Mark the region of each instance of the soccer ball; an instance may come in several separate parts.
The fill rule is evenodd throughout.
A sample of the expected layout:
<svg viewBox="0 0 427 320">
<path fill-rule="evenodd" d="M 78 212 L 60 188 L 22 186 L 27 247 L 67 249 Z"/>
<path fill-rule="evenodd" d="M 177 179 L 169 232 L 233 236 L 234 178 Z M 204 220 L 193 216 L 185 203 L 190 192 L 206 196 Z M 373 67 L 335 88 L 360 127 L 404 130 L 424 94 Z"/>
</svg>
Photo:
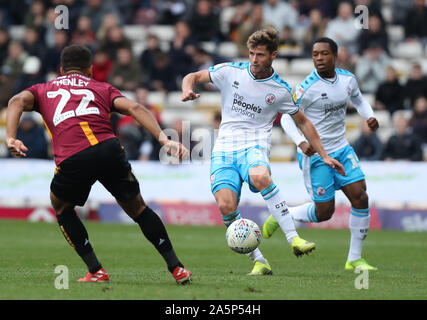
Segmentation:
<svg viewBox="0 0 427 320">
<path fill-rule="evenodd" d="M 231 224 L 227 229 L 226 234 L 226 240 L 229 247 L 235 252 L 243 254 L 251 252 L 257 248 L 261 241 L 261 231 L 257 224 L 251 220 L 247 219 L 238 219 Z"/>
</svg>

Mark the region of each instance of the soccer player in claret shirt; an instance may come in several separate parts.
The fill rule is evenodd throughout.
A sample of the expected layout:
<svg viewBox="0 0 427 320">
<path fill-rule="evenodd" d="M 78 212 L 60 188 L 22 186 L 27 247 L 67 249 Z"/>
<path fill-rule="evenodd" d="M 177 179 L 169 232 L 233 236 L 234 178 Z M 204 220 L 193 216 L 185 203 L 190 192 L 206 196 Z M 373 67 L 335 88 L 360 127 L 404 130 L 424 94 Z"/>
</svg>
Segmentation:
<svg viewBox="0 0 427 320">
<path fill-rule="evenodd" d="M 23 111 L 35 111 L 41 114 L 52 141 L 52 147 L 56 165 L 55 173 L 51 183 L 50 199 L 56 214 L 59 226 L 64 236 L 87 266 L 88 274 L 77 281 L 84 282 L 96 282 L 109 280 L 109 276 L 98 260 L 90 243 L 87 231 L 75 211 L 75 205 L 84 206 L 92 186 L 97 180 L 113 195 L 120 206 L 139 226 L 143 234 L 154 246 L 164 259 L 169 270 L 177 283 L 183 284 L 191 281 L 191 272 L 186 270 L 176 255 L 164 225 L 158 215 L 146 205 L 140 193 L 139 183 L 133 174 L 124 149 L 113 132 L 109 114 L 114 111 L 131 116 L 157 139 L 169 154 L 181 158 L 187 158 L 190 152 L 179 143 L 168 139 L 153 116 L 145 107 L 126 98 L 115 88 L 109 84 L 92 79 L 91 53 L 85 46 L 73 45 L 63 49 L 61 56 L 61 72 L 62 76 L 46 83 L 37 84 L 13 96 L 9 101 L 6 118 L 7 144 L 12 155 L 16 157 L 25 157 L 27 148 L 16 136 L 17 128 Z"/>
<path fill-rule="evenodd" d="M 377 270 L 377 268 L 368 264 L 366 260 L 362 258 L 362 247 L 369 229 L 370 220 L 368 196 L 366 192 L 366 183 L 364 174 L 360 167 L 359 161 L 353 149 L 349 144 L 345 136 L 346 128 L 345 120 L 347 107 L 350 102 L 354 105 L 360 115 L 365 118 L 370 129 L 375 132 L 379 126 L 378 122 L 374 115 L 372 108 L 360 92 L 357 80 L 351 72 L 335 67 L 338 48 L 336 42 L 329 38 L 321 38 L 315 41 L 312 50 L 312 57 L 315 68 L 295 89 L 293 95 L 295 102 L 312 122 L 317 130 L 327 153 L 332 157 L 342 163 L 346 172 L 346 176 L 337 175 L 333 170 L 323 164 L 321 159 L 304 136 L 300 134 L 293 120 L 288 115 L 283 115 L 281 122 L 282 127 L 298 147 L 298 161 L 303 173 L 306 188 L 313 201 L 294 207 L 289 207 L 290 212 L 295 221 L 317 223 L 331 219 L 335 209 L 335 190 L 342 190 L 351 203 L 349 226 L 351 235 L 350 242 L 350 247 L 345 265 L 345 270 L 353 270 L 359 268 L 366 270 Z M 263 236 L 269 238 L 278 227 L 275 217 L 269 216 L 263 227 Z"/>
<path fill-rule="evenodd" d="M 271 29 L 265 29 L 252 33 L 247 42 L 250 62 L 224 63 L 187 75 L 182 81 L 182 101 L 193 100 L 199 97 L 193 90 L 195 84 L 211 82 L 220 90 L 222 98 L 222 120 L 211 158 L 211 189 L 223 218 L 224 223 L 227 227 L 234 221 L 241 218 L 238 208 L 243 181 L 249 184 L 251 192 L 260 192 L 270 212 L 278 221 L 295 255 L 308 254 L 316 245 L 299 237 L 292 219 L 288 212 L 284 196 L 272 179 L 270 170 L 269 159 L 270 140 L 273 122 L 278 113 L 290 114 L 315 148 L 322 156 L 324 163 L 344 174 L 342 165 L 337 161 L 329 157 L 325 152 L 315 128 L 293 102 L 290 87 L 272 68 L 272 62 L 276 58 L 279 39 L 278 31 Z M 272 273 L 271 267 L 258 248 L 247 254 L 255 264 L 249 275 L 263 275 Z"/>
</svg>

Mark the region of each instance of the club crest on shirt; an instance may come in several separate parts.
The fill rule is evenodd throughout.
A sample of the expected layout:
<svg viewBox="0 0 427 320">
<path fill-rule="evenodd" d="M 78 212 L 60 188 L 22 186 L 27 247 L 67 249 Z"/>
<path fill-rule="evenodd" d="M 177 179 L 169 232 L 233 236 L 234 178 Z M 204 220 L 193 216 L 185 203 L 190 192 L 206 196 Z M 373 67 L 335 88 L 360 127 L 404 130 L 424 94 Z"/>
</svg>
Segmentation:
<svg viewBox="0 0 427 320">
<path fill-rule="evenodd" d="M 325 189 L 322 187 L 318 187 L 316 191 L 317 193 L 317 195 L 322 196 L 325 194 Z"/>
<path fill-rule="evenodd" d="M 270 105 L 274 103 L 276 100 L 276 98 L 274 94 L 270 93 L 266 95 L 265 99 L 266 103 Z"/>
</svg>

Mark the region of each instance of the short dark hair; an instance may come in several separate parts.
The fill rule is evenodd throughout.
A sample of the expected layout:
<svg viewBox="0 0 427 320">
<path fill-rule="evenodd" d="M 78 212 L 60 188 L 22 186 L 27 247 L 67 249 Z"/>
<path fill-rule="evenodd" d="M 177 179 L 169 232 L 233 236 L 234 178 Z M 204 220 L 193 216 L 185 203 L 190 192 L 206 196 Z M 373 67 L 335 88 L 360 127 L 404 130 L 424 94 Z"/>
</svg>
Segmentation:
<svg viewBox="0 0 427 320">
<path fill-rule="evenodd" d="M 61 64 L 64 72 L 71 70 L 79 70 L 84 72 L 91 66 L 92 62 L 92 54 L 90 50 L 86 47 L 81 45 L 71 45 L 66 47 L 62 50 L 61 57 Z"/>
<path fill-rule="evenodd" d="M 333 54 L 336 55 L 337 55 L 338 51 L 338 46 L 336 42 L 330 38 L 326 37 L 321 37 L 323 38 L 320 38 L 315 41 L 314 40 L 313 47 L 315 43 L 328 43 L 331 49 Z"/>
</svg>

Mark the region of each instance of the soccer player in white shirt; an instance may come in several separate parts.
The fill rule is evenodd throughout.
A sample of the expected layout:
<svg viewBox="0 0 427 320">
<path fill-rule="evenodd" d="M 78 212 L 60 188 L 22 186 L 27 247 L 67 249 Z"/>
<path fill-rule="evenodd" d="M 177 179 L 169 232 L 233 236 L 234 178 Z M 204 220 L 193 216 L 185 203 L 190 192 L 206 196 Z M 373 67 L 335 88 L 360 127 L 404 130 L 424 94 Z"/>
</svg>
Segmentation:
<svg viewBox="0 0 427 320">
<path fill-rule="evenodd" d="M 279 112 L 290 114 L 316 151 L 320 154 L 325 164 L 345 174 L 342 165 L 327 155 L 312 124 L 293 102 L 289 85 L 279 77 L 272 67 L 273 58 L 276 58 L 279 36 L 275 29 L 265 29 L 254 33 L 248 38 L 249 58 L 250 62 L 228 63 L 219 64 L 206 70 L 191 73 L 184 77 L 182 84 L 182 101 L 193 100 L 199 97 L 193 90 L 195 84 L 211 82 L 220 90 L 222 98 L 222 119 L 211 159 L 211 190 L 214 195 L 225 225 L 229 225 L 234 221 L 241 218 L 238 208 L 243 181 L 249 184 L 251 192 L 261 192 L 270 212 L 277 220 L 296 256 L 307 254 L 315 248 L 315 244 L 298 237 L 293 220 L 289 213 L 284 197 L 272 180 L 269 163 L 270 140 L 273 122 Z M 272 274 L 271 267 L 258 248 L 248 254 L 254 263 L 253 271 L 248 275 L 257 275 Z"/>
<path fill-rule="evenodd" d="M 295 89 L 293 96 L 295 102 L 312 122 L 318 132 L 326 152 L 331 156 L 342 163 L 346 172 L 345 176 L 338 175 L 328 167 L 323 165 L 320 158 L 312 147 L 298 131 L 294 121 L 289 116 L 284 114 L 281 120 L 282 127 L 298 147 L 298 161 L 303 173 L 305 185 L 313 201 L 296 207 L 289 207 L 290 212 L 295 221 L 308 222 L 321 222 L 330 219 L 335 209 L 335 190 L 341 189 L 351 203 L 349 226 L 351 234 L 350 247 L 345 269 L 352 270 L 357 267 L 368 270 L 377 270 L 361 257 L 363 243 L 368 233 L 370 220 L 368 196 L 366 192 L 365 176 L 360 167 L 359 161 L 353 149 L 349 144 L 345 136 L 345 118 L 347 106 L 350 101 L 365 120 L 372 131 L 376 131 L 379 126 L 371 107 L 361 94 L 357 81 L 354 75 L 348 71 L 336 68 L 335 64 L 337 57 L 338 46 L 331 38 L 320 38 L 313 44 L 312 55 L 315 68 Z M 271 215 L 263 225 L 263 236 L 269 238 L 279 225 Z"/>
</svg>

